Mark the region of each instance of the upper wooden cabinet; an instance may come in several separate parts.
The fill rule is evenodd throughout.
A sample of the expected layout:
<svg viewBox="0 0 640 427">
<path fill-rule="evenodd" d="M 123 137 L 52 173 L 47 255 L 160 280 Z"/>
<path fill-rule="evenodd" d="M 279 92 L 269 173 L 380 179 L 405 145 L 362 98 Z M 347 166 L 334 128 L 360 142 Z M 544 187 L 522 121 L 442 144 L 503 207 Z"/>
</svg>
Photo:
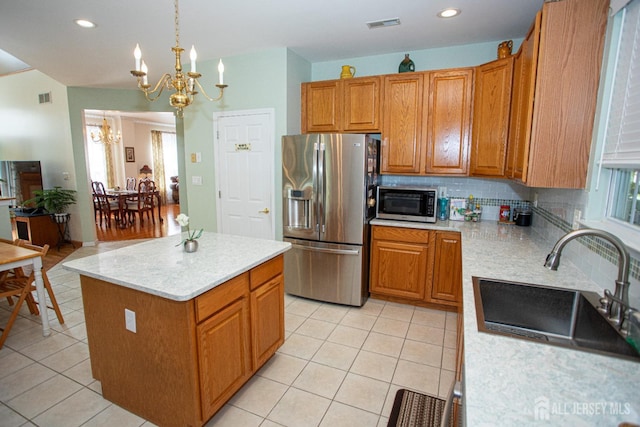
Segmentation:
<svg viewBox="0 0 640 427">
<path fill-rule="evenodd" d="M 402 74 L 385 76 L 384 81 L 382 143 L 381 152 L 381 173 L 416 174 L 420 172 L 421 168 L 420 160 L 421 156 L 421 132 L 423 97 L 425 81 L 423 73 L 408 73 Z"/>
<path fill-rule="evenodd" d="M 470 175 L 488 177 L 504 177 L 509 125 L 514 57 L 510 56 L 477 67 L 475 77 L 473 125 L 470 166 Z"/>
<path fill-rule="evenodd" d="M 381 78 L 377 76 L 373 77 L 367 77 L 348 79 L 342 80 L 343 88 L 343 100 L 344 104 L 343 125 L 344 132 L 381 132 L 380 112 Z"/>
<path fill-rule="evenodd" d="M 545 2 L 524 42 L 516 59 L 508 159 L 510 163 L 508 170 L 509 175 L 533 187 L 562 188 L 584 188 L 590 152 L 609 1 L 605 0 L 565 0 L 558 2 Z"/>
<path fill-rule="evenodd" d="M 380 104 L 381 80 L 379 76 L 303 83 L 301 87 L 302 101 L 302 115 L 301 120 L 303 133 L 333 132 L 380 132 Z"/>
<path fill-rule="evenodd" d="M 468 161 L 470 136 L 473 69 L 454 69 L 452 70 L 402 74 L 385 76 L 382 112 L 383 118 L 381 172 L 391 174 L 467 175 Z"/>
<path fill-rule="evenodd" d="M 439 175 L 466 175 L 468 171 L 469 147 L 470 142 L 473 78 L 473 69 L 458 69 L 454 70 L 428 72 L 429 83 L 428 99 L 425 91 L 425 107 L 423 107 L 423 130 L 427 134 L 423 136 L 425 145 L 424 156 L 424 173 Z"/>
</svg>

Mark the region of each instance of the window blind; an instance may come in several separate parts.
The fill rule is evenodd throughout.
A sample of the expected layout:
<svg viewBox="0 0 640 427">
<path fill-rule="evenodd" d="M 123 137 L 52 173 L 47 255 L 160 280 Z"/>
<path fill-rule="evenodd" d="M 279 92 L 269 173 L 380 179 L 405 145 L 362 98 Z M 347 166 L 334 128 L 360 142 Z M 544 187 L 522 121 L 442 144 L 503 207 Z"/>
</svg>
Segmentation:
<svg viewBox="0 0 640 427">
<path fill-rule="evenodd" d="M 640 168 L 640 38 L 640 0 L 633 0 L 621 13 L 625 13 L 622 25 L 618 57 L 615 74 L 604 149 L 602 159 L 602 166 L 610 168 L 628 168 L 635 169 Z"/>
</svg>

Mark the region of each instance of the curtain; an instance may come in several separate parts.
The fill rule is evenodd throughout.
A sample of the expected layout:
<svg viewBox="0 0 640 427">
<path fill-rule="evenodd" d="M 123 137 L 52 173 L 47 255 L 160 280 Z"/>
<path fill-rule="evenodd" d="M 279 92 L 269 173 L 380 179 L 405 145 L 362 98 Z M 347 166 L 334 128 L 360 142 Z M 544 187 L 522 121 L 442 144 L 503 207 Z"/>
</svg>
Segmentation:
<svg viewBox="0 0 640 427">
<path fill-rule="evenodd" d="M 166 184 L 164 163 L 163 144 L 163 132 L 154 130 L 151 131 L 152 141 L 153 171 L 154 179 L 162 201 L 163 205 L 166 205 L 167 201 L 166 190 Z"/>
</svg>

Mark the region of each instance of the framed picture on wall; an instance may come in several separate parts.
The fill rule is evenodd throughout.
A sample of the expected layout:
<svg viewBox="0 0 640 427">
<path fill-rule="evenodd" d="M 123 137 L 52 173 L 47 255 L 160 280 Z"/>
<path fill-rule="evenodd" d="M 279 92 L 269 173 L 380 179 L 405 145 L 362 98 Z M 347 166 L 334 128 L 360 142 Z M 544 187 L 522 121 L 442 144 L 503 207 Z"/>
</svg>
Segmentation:
<svg viewBox="0 0 640 427">
<path fill-rule="evenodd" d="M 134 147 L 125 147 L 125 154 L 126 162 L 135 162 L 135 158 Z"/>
</svg>

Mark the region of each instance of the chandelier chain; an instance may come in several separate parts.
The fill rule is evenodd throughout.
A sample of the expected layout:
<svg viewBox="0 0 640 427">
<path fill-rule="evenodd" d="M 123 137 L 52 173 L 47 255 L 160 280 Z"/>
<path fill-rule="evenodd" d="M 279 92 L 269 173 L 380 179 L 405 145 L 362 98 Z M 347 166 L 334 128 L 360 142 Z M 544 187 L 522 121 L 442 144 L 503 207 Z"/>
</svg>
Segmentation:
<svg viewBox="0 0 640 427">
<path fill-rule="evenodd" d="M 179 46 L 179 4 L 178 6 L 179 0 L 175 0 L 174 4 L 175 6 L 175 28 L 176 46 Z"/>
</svg>

